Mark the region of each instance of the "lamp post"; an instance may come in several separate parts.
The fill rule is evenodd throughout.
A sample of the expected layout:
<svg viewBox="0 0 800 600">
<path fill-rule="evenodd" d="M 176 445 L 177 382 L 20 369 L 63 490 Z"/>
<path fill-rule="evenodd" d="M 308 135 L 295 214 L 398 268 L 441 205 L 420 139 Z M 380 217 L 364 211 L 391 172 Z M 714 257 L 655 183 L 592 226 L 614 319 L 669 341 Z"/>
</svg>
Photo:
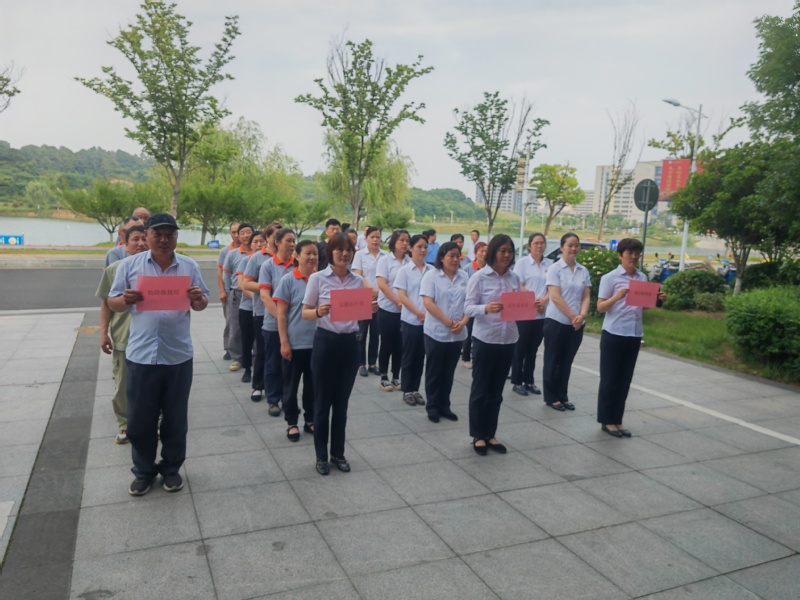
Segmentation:
<svg viewBox="0 0 800 600">
<path fill-rule="evenodd" d="M 695 141 L 690 169 L 690 177 L 697 171 L 697 156 L 699 148 L 700 132 L 700 124 L 701 120 L 705 115 L 702 114 L 702 105 L 699 106 L 699 109 L 694 109 L 683 105 L 678 101 L 674 99 L 664 99 L 663 101 L 673 106 L 683 108 L 696 115 L 696 134 Z M 689 220 L 684 218 L 684 225 L 681 250 L 679 266 L 680 271 L 685 270 L 685 258 L 687 249 L 689 230 Z"/>
</svg>

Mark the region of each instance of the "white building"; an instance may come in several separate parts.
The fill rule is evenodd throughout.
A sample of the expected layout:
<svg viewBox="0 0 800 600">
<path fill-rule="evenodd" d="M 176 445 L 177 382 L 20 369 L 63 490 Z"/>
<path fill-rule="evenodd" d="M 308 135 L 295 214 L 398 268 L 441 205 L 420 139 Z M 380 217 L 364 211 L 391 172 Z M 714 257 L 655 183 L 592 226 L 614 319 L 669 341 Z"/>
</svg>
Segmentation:
<svg viewBox="0 0 800 600">
<path fill-rule="evenodd" d="M 662 161 L 647 161 L 637 163 L 633 169 L 627 169 L 623 171 L 622 176 L 632 175 L 631 179 L 615 196 L 609 209 L 609 214 L 621 215 L 630 220 L 644 222 L 644 213 L 635 206 L 634 199 L 634 189 L 639 182 L 645 179 L 653 179 L 659 186 L 661 177 Z M 589 214 L 600 214 L 603 204 L 608 196 L 609 184 L 613 168 L 609 165 L 596 167 L 595 185 L 592 196 L 592 209 Z M 658 206 L 655 210 L 659 210 L 662 206 Z"/>
<path fill-rule="evenodd" d="M 581 216 L 586 216 L 596 213 L 593 200 L 594 194 L 594 190 L 583 190 L 585 194 L 585 200 L 576 206 L 569 206 L 564 209 L 563 214 L 567 214 Z"/>
</svg>

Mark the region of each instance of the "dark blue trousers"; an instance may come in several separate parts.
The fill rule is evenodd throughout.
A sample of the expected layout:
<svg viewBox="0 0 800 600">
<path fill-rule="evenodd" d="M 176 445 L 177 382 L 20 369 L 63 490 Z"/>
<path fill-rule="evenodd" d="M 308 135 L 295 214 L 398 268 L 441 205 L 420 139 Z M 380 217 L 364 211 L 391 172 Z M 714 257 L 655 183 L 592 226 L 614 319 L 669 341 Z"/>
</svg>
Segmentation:
<svg viewBox="0 0 800 600">
<path fill-rule="evenodd" d="M 513 358 L 514 344 L 490 344 L 473 337 L 473 359 L 472 382 L 469 401 L 469 418 L 470 434 L 473 438 L 490 439 L 495 436 L 496 432 L 500 409 L 503 399 L 502 393 Z"/>
<path fill-rule="evenodd" d="M 532 385 L 534 381 L 534 371 L 537 351 L 543 339 L 544 319 L 538 319 L 527 321 L 517 321 L 519 336 L 516 346 L 512 368 L 511 384 L 516 385 Z"/>
<path fill-rule="evenodd" d="M 425 361 L 425 349 L 423 329 L 423 325 L 415 326 L 401 321 L 400 326 L 402 342 L 401 387 L 402 393 L 419 392 Z"/>
<path fill-rule="evenodd" d="M 570 325 L 566 325 L 552 319 L 545 319 L 544 332 L 545 345 L 543 371 L 543 398 L 546 404 L 569 402 L 568 387 L 572 364 L 582 342 L 584 326 L 577 331 Z"/>
<path fill-rule="evenodd" d="M 301 378 L 303 382 L 302 401 L 304 421 L 309 424 L 313 423 L 314 417 L 314 388 L 311 367 L 312 348 L 307 349 L 292 349 L 292 361 L 282 360 L 284 388 L 282 402 L 285 419 L 288 425 L 297 425 L 299 412 L 298 399 L 298 392 Z"/>
<path fill-rule="evenodd" d="M 439 342 L 425 334 L 424 341 L 427 362 L 425 374 L 426 408 L 428 414 L 432 416 L 439 416 L 450 413 L 450 398 L 454 377 L 454 372 L 458 362 L 463 342 Z"/>
<path fill-rule="evenodd" d="M 280 352 L 280 337 L 277 331 L 269 331 L 263 330 L 264 347 L 264 374 L 263 383 L 267 401 L 271 404 L 277 404 L 282 400 L 283 394 L 282 358 Z"/>
</svg>

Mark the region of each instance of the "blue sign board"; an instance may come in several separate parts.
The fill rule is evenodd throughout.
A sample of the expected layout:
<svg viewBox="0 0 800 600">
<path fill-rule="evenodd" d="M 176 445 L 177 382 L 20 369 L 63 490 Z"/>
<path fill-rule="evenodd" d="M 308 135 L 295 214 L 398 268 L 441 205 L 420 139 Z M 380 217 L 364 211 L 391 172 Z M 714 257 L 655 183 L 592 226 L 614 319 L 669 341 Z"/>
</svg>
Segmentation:
<svg viewBox="0 0 800 600">
<path fill-rule="evenodd" d="M 613 251 L 616 251 L 619 240 L 615 239 L 611 239 L 610 242 L 609 249 Z"/>
<path fill-rule="evenodd" d="M 0 246 L 16 246 L 24 244 L 24 235 L 0 235 Z"/>
<path fill-rule="evenodd" d="M 207 247 L 211 249 L 218 249 L 220 248 L 220 244 L 219 240 L 211 240 L 207 242 Z"/>
</svg>

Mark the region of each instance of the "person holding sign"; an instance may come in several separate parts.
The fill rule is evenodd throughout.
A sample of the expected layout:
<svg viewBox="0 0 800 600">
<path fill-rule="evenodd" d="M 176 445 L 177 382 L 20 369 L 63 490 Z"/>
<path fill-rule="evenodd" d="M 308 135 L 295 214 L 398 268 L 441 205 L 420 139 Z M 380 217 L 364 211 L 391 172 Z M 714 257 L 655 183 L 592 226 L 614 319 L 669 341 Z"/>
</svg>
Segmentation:
<svg viewBox="0 0 800 600">
<path fill-rule="evenodd" d="M 464 311 L 464 304 L 469 276 L 460 268 L 461 250 L 455 242 L 447 242 L 440 247 L 435 263 L 435 267 L 424 275 L 420 284 L 420 294 L 428 316 L 423 323 L 424 338 L 427 366 L 425 377 L 427 404 L 426 408 L 429 420 L 437 424 L 442 417 L 455 422 L 459 418 L 450 410 L 450 395 L 463 340 L 467 337 L 466 326 L 469 320 Z"/>
<path fill-rule="evenodd" d="M 511 377 L 512 391 L 526 397 L 529 392 L 535 395 L 541 394 L 541 390 L 534 384 L 534 370 L 537 351 L 543 339 L 544 315 L 548 300 L 546 277 L 547 270 L 553 264 L 552 260 L 544 257 L 546 238 L 542 233 L 532 233 L 528 241 L 529 254 L 515 264 L 514 271 L 520 278 L 524 289 L 535 294 L 535 304 L 537 312 L 537 319 L 518 321 L 519 340 L 516 345 Z"/>
<path fill-rule="evenodd" d="M 126 348 L 128 416 L 127 434 L 132 447 L 133 473 L 135 477 L 128 490 L 130 495 L 139 496 L 149 493 L 153 481 L 160 473 L 165 491 L 176 492 L 184 486 L 179 471 L 185 459 L 188 424 L 187 411 L 193 371 L 193 350 L 190 331 L 190 310 L 140 310 L 138 304 L 146 301 L 138 284 L 141 277 L 161 279 L 163 291 L 172 291 L 169 280 L 187 278 L 190 284 L 182 291 L 192 311 L 201 311 L 206 308 L 210 292 L 203 281 L 198 265 L 193 259 L 176 253 L 178 226 L 173 216 L 166 213 L 155 213 L 148 222 L 147 240 L 150 250 L 127 258 L 120 262 L 107 302 L 113 312 L 131 311 L 130 333 Z M 163 415 L 160 426 L 161 461 L 155 464 L 159 437 L 159 415 Z"/>
<path fill-rule="evenodd" d="M 400 327 L 400 320 L 402 304 L 394 289 L 394 284 L 397 273 L 401 267 L 409 263 L 411 259 L 407 255 L 410 238 L 407 230 L 397 230 L 392 233 L 388 243 L 390 253 L 382 257 L 377 261 L 376 270 L 376 278 L 380 292 L 378 297 L 379 315 L 378 322 L 380 330 L 379 368 L 380 374 L 380 389 L 389 392 L 402 389 L 399 379 L 401 369 L 402 343 Z M 388 375 L 390 357 L 392 362 L 391 370 L 392 378 L 390 382 Z"/>
<path fill-rule="evenodd" d="M 419 391 L 422 377 L 425 355 L 423 328 L 426 313 L 420 293 L 420 283 L 424 275 L 435 267 L 425 262 L 428 250 L 428 242 L 424 235 L 413 235 L 410 241 L 411 253 L 411 261 L 399 269 L 394 286 L 402 305 L 400 323 L 402 343 L 401 386 L 404 402 L 411 406 L 424 405 L 425 401 Z"/>
<path fill-rule="evenodd" d="M 639 285 L 652 286 L 649 290 L 653 295 L 651 306 L 661 306 L 667 295 L 658 290 L 659 284 L 647 283 L 647 277 L 637 268 L 643 249 L 642 241 L 626 237 L 617 244 L 617 251 L 621 265 L 601 278 L 599 286 L 597 306 L 598 312 L 605 313 L 600 342 L 600 377 L 597 418 L 602 430 L 614 437 L 630 437 L 631 433 L 622 426 L 625 406 L 643 335 L 642 314 L 644 301 L 629 302 L 631 290 Z"/>
<path fill-rule="evenodd" d="M 357 333 L 359 329 L 358 318 L 346 321 L 333 321 L 331 313 L 331 297 L 337 290 L 357 290 L 365 287 L 362 278 L 350 272 L 350 266 L 355 246 L 346 234 L 336 233 L 331 237 L 326 246 L 328 267 L 310 276 L 303 300 L 302 317 L 307 320 L 317 320 L 311 362 L 315 400 L 314 421 L 314 440 L 317 459 L 315 468 L 320 475 L 327 475 L 330 471 L 328 441 L 330 429 L 330 461 L 342 472 L 350 472 L 350 466 L 344 455 L 347 408 L 359 362 Z M 377 303 L 372 301 L 372 312 L 377 311 Z"/>
<path fill-rule="evenodd" d="M 465 313 L 474 318 L 473 333 L 473 373 L 469 404 L 469 426 L 475 452 L 481 455 L 487 455 L 487 448 L 505 454 L 507 448 L 495 438 L 504 385 L 510 369 L 518 333 L 516 322 L 502 320 L 503 303 L 499 300 L 504 293 L 520 291 L 520 279 L 511 269 L 515 252 L 513 242 L 509 236 L 501 234 L 492 238 L 488 246 L 486 256 L 486 266 L 469 279 L 465 301 Z"/>
<path fill-rule="evenodd" d="M 552 408 L 559 411 L 576 409 L 568 397 L 568 386 L 572 363 L 582 341 L 585 321 L 589 310 L 591 280 L 588 269 L 576 262 L 576 257 L 580 250 L 580 240 L 575 233 L 568 233 L 561 237 L 561 258 L 548 268 L 546 282 L 550 301 L 545 311 L 544 337 L 545 345 L 543 372 L 544 402 Z"/>
</svg>

